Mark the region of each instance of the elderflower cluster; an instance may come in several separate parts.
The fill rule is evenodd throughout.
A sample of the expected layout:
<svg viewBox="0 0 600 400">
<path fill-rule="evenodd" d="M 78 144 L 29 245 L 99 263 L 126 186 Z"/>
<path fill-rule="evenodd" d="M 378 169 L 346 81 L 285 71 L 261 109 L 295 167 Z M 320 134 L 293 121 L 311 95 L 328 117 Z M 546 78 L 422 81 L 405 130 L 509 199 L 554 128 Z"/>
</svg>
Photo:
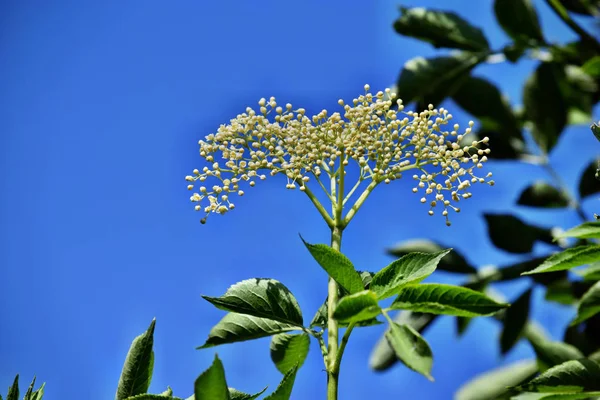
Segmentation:
<svg viewBox="0 0 600 400">
<path fill-rule="evenodd" d="M 440 208 L 449 226 L 448 210 L 461 211 L 452 204 L 471 197 L 470 186 L 475 183 L 493 183 L 490 172 L 484 177 L 477 176 L 475 171 L 484 165 L 490 150 L 477 148 L 480 144 L 489 142 L 487 137 L 466 146 L 460 145 L 464 136 L 471 132 L 472 120 L 463 134 L 456 123 L 450 132 L 441 130 L 452 117 L 445 108 L 436 109 L 431 105 L 422 112 L 404 112 L 401 99 L 395 100 L 395 94 L 388 90 L 374 94 L 369 93 L 369 86 L 365 84 L 365 94 L 353 100 L 351 105 L 338 100 L 344 111 L 330 113 L 326 109 L 309 118 L 303 108 L 293 109 L 292 105 L 279 106 L 275 98 L 260 99 L 258 111 L 250 108 L 199 142 L 201 155 L 209 164 L 186 178 L 189 190 L 197 189 L 190 199 L 196 203 L 195 209 L 204 213 L 203 224 L 210 213 L 224 214 L 234 208 L 233 196 L 243 196 L 246 186 L 253 187 L 257 181 L 279 174 L 287 176 L 286 188 L 306 191 L 311 180 L 319 181 L 323 173 L 329 178 L 352 161 L 359 166 L 361 181 L 370 179 L 376 183 L 388 183 L 401 177 L 402 172 L 413 169 L 421 173 L 412 176 L 418 182 L 412 192 L 423 192 L 421 202 L 430 204 L 429 214 L 433 216 L 435 208 Z"/>
</svg>

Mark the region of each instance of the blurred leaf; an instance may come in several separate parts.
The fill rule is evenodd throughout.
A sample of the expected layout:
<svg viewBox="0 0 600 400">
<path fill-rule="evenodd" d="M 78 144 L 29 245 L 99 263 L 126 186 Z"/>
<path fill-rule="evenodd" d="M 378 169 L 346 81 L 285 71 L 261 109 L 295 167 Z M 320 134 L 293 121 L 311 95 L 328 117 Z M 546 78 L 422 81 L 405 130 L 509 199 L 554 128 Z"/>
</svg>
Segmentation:
<svg viewBox="0 0 600 400">
<path fill-rule="evenodd" d="M 549 153 L 558 141 L 560 135 L 567 123 L 567 113 L 568 105 L 563 97 L 562 87 L 568 85 L 564 69 L 559 64 L 543 62 L 539 64 L 536 70 L 527 80 L 524 86 L 523 100 L 527 117 L 534 125 L 532 131 L 533 138 L 540 148 L 545 154 Z"/>
<path fill-rule="evenodd" d="M 600 281 L 598 281 L 583 295 L 580 302 L 578 306 L 577 315 L 576 319 L 570 324 L 572 325 L 579 324 L 584 321 L 590 318 L 600 312 Z"/>
<path fill-rule="evenodd" d="M 573 304 L 579 301 L 579 299 L 591 286 L 590 282 L 578 281 L 570 281 L 565 278 L 548 286 L 547 289 L 545 299 L 551 301 L 555 301 L 562 304 L 569 305 Z M 543 273 L 539 276 L 545 275 Z"/>
<path fill-rule="evenodd" d="M 516 387 L 517 390 L 523 391 L 549 393 L 575 393 L 587 391 L 596 391 L 600 390 L 600 366 L 592 361 L 584 359 L 568 361 L 553 367 L 544 372 L 527 383 Z"/>
<path fill-rule="evenodd" d="M 377 295 L 373 292 L 368 290 L 349 295 L 342 298 L 337 305 L 333 314 L 334 318 L 342 322 L 353 323 L 372 319 L 380 314 L 381 310 L 377 301 Z"/>
<path fill-rule="evenodd" d="M 433 360 L 433 356 L 430 348 L 427 342 L 421 336 L 418 332 L 408 325 L 401 325 L 390 321 L 390 328 L 385 334 L 385 336 L 396 355 L 407 367 L 423 375 L 433 382 L 431 371 Z"/>
<path fill-rule="evenodd" d="M 575 270 L 573 272 L 582 277 L 584 281 L 600 281 L 600 263 L 593 263 L 595 264 L 591 264 L 588 268 Z"/>
<path fill-rule="evenodd" d="M 297 371 L 297 368 L 292 368 L 285 374 L 282 380 L 278 386 L 275 391 L 268 396 L 263 399 L 265 400 L 289 400 L 291 395 Z"/>
<path fill-rule="evenodd" d="M 18 382 L 19 378 L 19 375 L 17 374 L 14 379 L 13 383 L 9 388 L 6 400 L 19 400 L 19 396 L 20 394 Z"/>
<path fill-rule="evenodd" d="M 444 284 L 420 284 L 406 286 L 400 289 L 398 296 L 391 305 L 391 309 L 402 309 L 426 313 L 452 315 L 456 316 L 471 317 L 491 315 L 504 308 L 508 307 L 508 304 L 502 304 L 493 300 L 482 293 L 463 287 Z"/>
<path fill-rule="evenodd" d="M 580 67 L 573 65 L 566 65 L 564 68 L 566 81 L 561 82 L 561 89 L 564 100 L 568 108 L 568 124 L 589 124 L 592 120 L 593 96 L 598 90 L 598 86 L 593 77 L 589 75 Z"/>
<path fill-rule="evenodd" d="M 44 383 L 35 391 L 34 391 L 31 397 L 31 400 L 42 400 L 44 393 L 45 383 Z"/>
<path fill-rule="evenodd" d="M 597 124 L 593 124 L 591 127 L 592 132 L 598 141 L 600 141 L 600 126 Z"/>
<path fill-rule="evenodd" d="M 600 349 L 589 355 L 588 356 L 587 358 L 599 364 L 600 364 Z"/>
<path fill-rule="evenodd" d="M 583 65 L 598 54 L 595 48 L 587 42 L 582 40 L 577 41 L 571 42 L 564 45 L 555 44 L 551 45 L 550 50 L 553 61 L 564 64 Z"/>
<path fill-rule="evenodd" d="M 387 254 L 397 257 L 402 257 L 412 252 L 431 253 L 436 253 L 448 248 L 448 247 L 427 239 L 415 239 L 402 242 L 387 250 Z M 463 273 L 476 273 L 477 269 L 468 263 L 461 253 L 455 250 L 453 250 L 442 257 L 438 264 L 437 269 L 450 272 Z"/>
<path fill-rule="evenodd" d="M 297 300 L 285 285 L 273 279 L 262 279 L 255 278 L 242 281 L 235 284 L 230 287 L 223 296 L 218 297 L 201 296 L 206 300 L 218 308 L 227 311 L 280 321 L 280 322 L 302 326 L 303 322 L 302 314 Z"/>
<path fill-rule="evenodd" d="M 576 347 L 562 342 L 550 341 L 540 337 L 527 337 L 534 350 L 538 359 L 540 370 L 542 372 L 556 365 L 562 364 L 564 362 L 583 358 L 584 356 Z"/>
<path fill-rule="evenodd" d="M 413 283 L 418 283 L 433 273 L 441 259 L 453 249 L 448 249 L 435 253 L 429 254 L 416 252 L 407 254 L 376 273 L 371 282 L 370 289 L 377 294 L 379 299 L 384 299 L 397 294 L 401 287 Z"/>
<path fill-rule="evenodd" d="M 273 336 L 271 341 L 270 350 L 271 358 L 279 371 L 283 374 L 287 373 L 292 368 L 300 368 L 303 364 L 308 354 L 310 343 L 310 338 L 307 333 L 297 334 L 289 334 L 284 333 Z"/>
<path fill-rule="evenodd" d="M 404 65 L 397 82 L 397 86 L 398 96 L 407 104 L 411 102 L 425 99 L 434 104 L 438 104 L 446 97 L 452 95 L 459 85 L 458 84 L 463 82 L 473 68 L 485 59 L 485 54 L 460 53 L 460 54 L 427 59 L 420 57 L 414 58 L 410 60 Z"/>
<path fill-rule="evenodd" d="M 555 235 L 556 240 L 557 239 L 569 237 L 581 239 L 589 239 L 600 238 L 600 221 L 595 221 L 593 222 L 586 222 L 559 234 Z"/>
<path fill-rule="evenodd" d="M 537 13 L 530 0 L 495 0 L 494 5 L 495 14 L 498 22 L 506 33 L 517 42 L 521 42 L 534 44 L 544 42 L 544 40 L 538 19 Z"/>
<path fill-rule="evenodd" d="M 150 385 L 152 377 L 154 361 L 153 342 L 153 335 L 156 321 L 154 318 L 145 333 L 138 336 L 133 340 L 128 353 L 121 373 L 116 395 L 116 400 L 123 400 L 134 395 L 146 393 Z"/>
<path fill-rule="evenodd" d="M 586 392 L 582 393 L 564 393 L 558 394 L 536 393 L 522 393 L 518 395 L 510 398 L 513 400 L 595 400 L 597 395 L 600 395 L 600 392 Z"/>
<path fill-rule="evenodd" d="M 487 223 L 488 233 L 491 240 L 495 246 L 508 252 L 522 254 L 531 252 L 534 244 L 537 240 L 552 244 L 552 237 L 550 229 L 542 228 L 526 224 L 515 216 L 508 214 L 492 214 L 486 213 L 484 216 Z"/>
<path fill-rule="evenodd" d="M 596 350 L 598 346 L 595 342 L 594 338 L 589 337 L 589 336 L 585 331 L 581 329 L 581 325 L 576 326 L 570 326 L 566 328 L 563 338 L 563 342 L 570 344 L 574 346 L 580 350 L 583 354 L 587 354 Z"/>
<path fill-rule="evenodd" d="M 578 191 L 580 198 L 584 198 L 590 195 L 600 192 L 600 183 L 595 177 L 598 169 L 600 165 L 600 158 L 597 158 L 588 165 L 582 174 L 580 178 Z"/>
<path fill-rule="evenodd" d="M 501 275 L 495 280 L 502 281 L 506 281 L 515 279 L 520 278 L 521 274 L 530 270 L 538 266 L 546 260 L 547 256 L 541 256 L 543 257 L 538 257 L 524 261 L 500 268 L 497 273 Z"/>
<path fill-rule="evenodd" d="M 143 393 L 145 394 L 141 394 L 129 397 L 125 400 L 184 400 L 178 397 L 174 397 L 171 395 L 157 394 Z"/>
<path fill-rule="evenodd" d="M 600 15 L 600 1 L 596 0 L 560 0 L 563 6 L 568 10 L 572 12 L 584 15 L 592 16 L 596 16 Z"/>
<path fill-rule="evenodd" d="M 226 382 L 224 369 L 222 363 L 216 354 L 212 365 L 197 378 L 194 385 L 194 400 L 230 400 L 229 390 Z"/>
<path fill-rule="evenodd" d="M 559 208 L 568 207 L 570 203 L 569 197 L 562 191 L 553 186 L 541 181 L 536 181 L 524 190 L 520 195 L 517 204 L 527 206 L 549 208 Z"/>
<path fill-rule="evenodd" d="M 504 355 L 516 344 L 521 337 L 529 316 L 531 292 L 532 292 L 531 288 L 520 295 L 511 306 L 505 312 L 505 316 L 503 322 L 503 327 L 500 339 L 500 343 L 501 353 Z"/>
<path fill-rule="evenodd" d="M 301 329 L 301 327 L 264 318 L 234 313 L 228 313 L 219 323 L 212 328 L 204 345 L 201 346 L 197 349 L 203 349 L 219 345 L 255 339 L 289 331 L 297 330 Z"/>
<path fill-rule="evenodd" d="M 518 123 L 507 100 L 502 95 L 499 89 L 494 84 L 483 78 L 470 76 L 451 97 L 463 109 L 478 119 L 484 129 L 501 131 L 506 138 L 514 138 L 522 140 L 522 134 Z"/>
<path fill-rule="evenodd" d="M 554 254 L 546 259 L 546 261 L 536 268 L 528 272 L 523 273 L 522 275 L 526 275 L 570 269 L 574 267 L 600 261 L 600 246 L 596 245 L 587 245 L 567 249 L 561 252 Z"/>
<path fill-rule="evenodd" d="M 394 365 L 398 360 L 393 350 L 389 344 L 385 336 L 383 336 L 376 345 L 370 356 L 369 364 L 371 368 L 377 371 L 383 371 Z M 426 331 L 426 330 L 437 317 L 437 315 L 416 313 L 409 311 L 401 311 L 393 320 L 399 324 L 411 326 L 416 331 L 422 333 Z"/>
<path fill-rule="evenodd" d="M 257 393 L 253 394 L 248 394 L 237 390 L 233 388 L 228 388 L 229 392 L 230 400 L 253 400 L 257 398 L 263 393 L 266 391 L 267 387 L 264 388 L 264 389 Z"/>
<path fill-rule="evenodd" d="M 509 44 L 502 49 L 503 54 L 504 54 L 508 61 L 512 63 L 516 63 L 525 53 L 527 49 L 527 47 L 524 43 L 520 42 L 515 42 Z"/>
<path fill-rule="evenodd" d="M 402 35 L 416 38 L 430 43 L 436 48 L 444 47 L 474 51 L 478 51 L 489 50 L 489 44 L 481 29 L 475 27 L 455 13 L 435 10 L 430 10 L 423 8 L 412 8 L 400 7 L 402 15 L 394 22 L 394 27 L 397 32 Z"/>
<path fill-rule="evenodd" d="M 463 385 L 455 395 L 454 400 L 488 400 L 493 399 L 497 400 L 507 398 L 510 393 L 508 387 L 518 385 L 530 378 L 538 371 L 536 362 L 533 360 L 522 360 L 517 362 L 498 368 L 480 375 Z"/>
<path fill-rule="evenodd" d="M 313 257 L 328 274 L 332 278 L 344 289 L 351 293 L 355 293 L 364 290 L 364 287 L 360 276 L 349 259 L 343 254 L 327 245 L 321 244 L 310 244 L 302 239 L 305 245 Z"/>
<path fill-rule="evenodd" d="M 590 76 L 597 79 L 600 78 L 600 56 L 595 56 L 584 63 L 581 68 L 583 72 L 584 72 Z"/>
</svg>

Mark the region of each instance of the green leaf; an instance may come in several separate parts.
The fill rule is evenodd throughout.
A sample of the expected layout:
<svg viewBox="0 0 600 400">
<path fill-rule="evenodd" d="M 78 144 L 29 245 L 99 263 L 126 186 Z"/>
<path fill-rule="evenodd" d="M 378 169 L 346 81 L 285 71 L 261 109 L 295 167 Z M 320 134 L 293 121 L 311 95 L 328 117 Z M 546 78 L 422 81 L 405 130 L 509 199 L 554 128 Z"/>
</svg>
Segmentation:
<svg viewBox="0 0 600 400">
<path fill-rule="evenodd" d="M 289 400 L 291 395 L 297 371 L 297 368 L 292 368 L 285 374 L 282 380 L 275 391 L 263 400 Z"/>
<path fill-rule="evenodd" d="M 544 393 L 521 393 L 520 395 L 511 397 L 511 400 L 585 400 L 583 399 L 591 400 L 591 398 L 595 399 L 600 392 L 586 392 L 584 393 L 579 393 L 553 394 L 549 395 Z"/>
<path fill-rule="evenodd" d="M 402 309 L 426 313 L 452 315 L 456 316 L 469 317 L 491 315 L 504 308 L 508 307 L 508 305 L 499 303 L 493 300 L 482 293 L 468 288 L 444 284 L 420 284 L 402 287 L 397 297 L 392 304 L 390 308 L 397 309 Z"/>
<path fill-rule="evenodd" d="M 560 135 L 567 123 L 567 111 L 568 107 L 563 96 L 562 87 L 568 85 L 564 69 L 561 65 L 553 63 L 543 62 L 537 68 L 533 74 L 529 77 L 524 86 L 523 99 L 526 116 L 533 124 L 532 134 L 535 141 L 544 153 L 549 153 L 557 143 Z"/>
<path fill-rule="evenodd" d="M 431 253 L 436 253 L 442 251 L 448 247 L 427 239 L 415 239 L 402 242 L 387 250 L 387 254 L 400 258 L 412 252 Z M 464 257 L 458 251 L 453 250 L 441 258 L 436 269 L 450 272 L 463 273 L 468 273 L 470 274 L 478 272 L 476 268 L 468 263 Z"/>
<path fill-rule="evenodd" d="M 591 264 L 588 268 L 575 270 L 573 272 L 582 277 L 584 281 L 599 281 L 600 279 L 600 263 L 593 263 L 595 264 Z"/>
<path fill-rule="evenodd" d="M 43 383 L 32 395 L 31 400 L 42 400 L 44 393 L 45 383 Z"/>
<path fill-rule="evenodd" d="M 513 39 L 518 42 L 530 43 L 533 45 L 539 42 L 543 43 L 544 39 L 542 33 L 539 23 L 537 13 L 530 0 L 495 0 L 494 5 L 494 11 L 498 22 L 506 33 Z"/>
<path fill-rule="evenodd" d="M 503 134 L 499 139 L 507 142 L 512 138 L 522 141 L 523 139 L 519 124 L 506 98 L 503 97 L 499 89 L 491 82 L 483 78 L 470 76 L 452 96 L 452 99 L 462 108 L 470 114 L 477 118 L 482 126 L 488 130 L 501 130 Z M 495 141 L 494 146 L 493 154 L 497 145 Z"/>
<path fill-rule="evenodd" d="M 575 347 L 566 343 L 549 341 L 539 336 L 529 335 L 528 339 L 534 350 L 538 359 L 538 364 L 540 368 L 540 373 L 556 365 L 562 364 L 564 362 L 584 358 L 584 355 Z"/>
<path fill-rule="evenodd" d="M 513 215 L 507 214 L 492 214 L 486 213 L 484 215 L 487 225 L 488 233 L 493 244 L 499 248 L 512 253 L 523 254 L 531 252 L 536 241 L 542 241 L 551 244 L 553 240 L 550 229 L 542 228 L 525 223 Z"/>
<path fill-rule="evenodd" d="M 364 290 L 364 291 L 343 297 L 337 305 L 333 314 L 334 318 L 341 322 L 351 323 L 369 320 L 379 315 L 381 311 L 377 301 L 377 295 L 373 292 L 369 290 Z"/>
<path fill-rule="evenodd" d="M 125 400 L 181 400 L 183 399 L 176 397 L 171 396 L 173 395 L 158 394 L 154 394 L 144 393 L 146 394 L 141 394 L 129 397 Z"/>
<path fill-rule="evenodd" d="M 600 366 L 591 360 L 584 359 L 568 361 L 553 367 L 544 372 L 527 383 L 516 387 L 517 390 L 523 391 L 549 393 L 576 393 L 588 391 L 600 391 Z"/>
<path fill-rule="evenodd" d="M 500 344 L 501 352 L 503 355 L 510 351 L 514 345 L 518 342 L 522 335 L 528 320 L 530 305 L 530 299 L 532 290 L 528 289 L 518 297 L 508 310 L 507 308 L 503 321 L 503 329 L 500 338 Z"/>
<path fill-rule="evenodd" d="M 194 385 L 194 400 L 230 400 L 229 390 L 226 382 L 225 373 L 222 362 L 220 360 L 216 354 L 212 365 L 197 378 Z"/>
<path fill-rule="evenodd" d="M 473 68 L 485 59 L 486 54 L 482 53 L 480 54 L 463 53 L 455 55 L 427 59 L 420 57 L 414 58 L 405 63 L 397 82 L 397 88 L 398 96 L 407 104 L 414 101 L 419 101 L 423 102 L 426 100 L 434 104 L 439 104 L 446 96 L 451 96 L 454 92 L 464 81 Z"/>
<path fill-rule="evenodd" d="M 255 339 L 285 332 L 302 329 L 301 327 L 264 318 L 233 313 L 229 313 L 216 325 L 212 328 L 204 345 L 200 346 L 199 349 L 207 348 L 219 345 Z"/>
<path fill-rule="evenodd" d="M 579 194 L 580 198 L 584 198 L 593 194 L 600 192 L 600 182 L 596 179 L 596 175 L 597 171 L 600 166 L 600 158 L 598 158 L 593 161 L 589 163 L 582 174 L 580 178 L 578 189 Z"/>
<path fill-rule="evenodd" d="M 150 385 L 152 377 L 154 363 L 153 340 L 156 319 L 153 319 L 146 332 L 136 337 L 133 341 L 131 345 L 124 364 L 118 385 L 116 396 L 116 400 L 123 400 L 134 395 L 146 393 Z"/>
<path fill-rule="evenodd" d="M 568 124 L 589 124 L 592 120 L 592 111 L 594 102 L 593 98 L 598 90 L 598 86 L 594 78 L 589 75 L 581 68 L 575 65 L 564 65 L 565 81 L 560 81 L 563 99 L 568 109 Z"/>
<path fill-rule="evenodd" d="M 32 400 L 32 394 L 36 379 L 36 377 L 34 377 L 26 392 L 23 400 Z"/>
<path fill-rule="evenodd" d="M 328 274 L 332 278 L 343 288 L 350 293 L 354 293 L 365 290 L 360 276 L 349 259 L 338 251 L 324 244 L 309 244 L 302 239 L 305 245 L 313 257 Z"/>
<path fill-rule="evenodd" d="M 280 321 L 280 322 L 302 326 L 303 320 L 300 307 L 296 299 L 286 286 L 276 280 L 270 279 L 261 279 L 255 278 L 242 281 L 230 287 L 223 296 L 217 298 L 206 296 L 202 296 L 203 298 L 219 308 L 227 311 Z"/>
<path fill-rule="evenodd" d="M 554 254 L 549 257 L 539 266 L 531 271 L 525 272 L 521 275 L 526 275 L 556 271 L 565 270 L 578 266 L 600 261 L 600 245 L 584 245 L 570 248 L 558 253 Z"/>
<path fill-rule="evenodd" d="M 600 312 L 600 281 L 598 281 L 583 295 L 580 302 L 578 306 L 577 315 L 576 319 L 570 324 L 572 325 L 579 324 L 584 321 L 590 318 Z"/>
<path fill-rule="evenodd" d="M 431 374 L 433 359 L 432 352 L 427 342 L 421 336 L 418 332 L 408 325 L 400 325 L 390 320 L 390 329 L 385 333 L 385 337 L 399 359 L 409 368 L 425 376 L 431 381 L 433 381 Z"/>
<path fill-rule="evenodd" d="M 229 388 L 229 392 L 230 398 L 232 400 L 253 400 L 257 398 L 263 393 L 266 391 L 267 387 L 266 387 L 259 392 L 255 394 L 248 394 L 237 390 L 233 388 Z"/>
<path fill-rule="evenodd" d="M 598 16 L 600 13 L 600 1 L 596 0 L 561 0 L 561 4 L 568 10 L 572 12 L 584 15 L 593 16 Z"/>
<path fill-rule="evenodd" d="M 430 43 L 436 48 L 445 47 L 465 50 L 476 51 L 489 50 L 489 44 L 481 29 L 475 27 L 455 13 L 433 10 L 428 10 L 424 8 L 409 8 L 401 7 L 401 16 L 395 21 L 394 25 L 395 31 L 402 35 L 416 38 Z"/>
<path fill-rule="evenodd" d="M 542 181 L 536 181 L 524 190 L 520 195 L 517 204 L 527 206 L 549 208 L 561 208 L 568 207 L 570 203 L 569 196 L 562 191 L 553 186 Z"/>
<path fill-rule="evenodd" d="M 283 333 L 273 336 L 271 341 L 270 350 L 271 358 L 279 371 L 283 374 L 287 373 L 292 368 L 300 368 L 304 362 L 308 354 L 310 343 L 310 339 L 309 335 L 305 333 L 299 334 L 289 334 Z"/>
<path fill-rule="evenodd" d="M 407 254 L 376 273 L 371 282 L 370 289 L 377 294 L 379 299 L 383 299 L 397 294 L 401 287 L 413 283 L 418 283 L 433 273 L 441 259 L 453 249 L 448 249 L 435 253 L 429 254 L 416 252 Z"/>
<path fill-rule="evenodd" d="M 581 68 L 585 73 L 592 77 L 597 79 L 600 78 L 600 56 L 595 56 L 584 63 Z"/>
<path fill-rule="evenodd" d="M 493 370 L 480 375 L 463 385 L 455 395 L 454 400 L 479 400 L 504 399 L 510 393 L 508 387 L 515 386 L 532 377 L 537 371 L 537 366 L 535 360 L 522 360 Z"/>
<path fill-rule="evenodd" d="M 378 342 L 371 354 L 369 362 L 370 367 L 377 371 L 382 371 L 387 369 L 394 365 L 398 360 L 394 351 L 389 344 L 385 334 Z M 438 316 L 431 314 L 425 314 L 408 311 L 402 311 L 393 319 L 401 325 L 408 325 L 418 332 L 423 333 Z"/>
<path fill-rule="evenodd" d="M 14 379 L 13 383 L 9 388 L 6 400 L 19 400 L 19 394 L 20 394 L 18 382 L 19 378 L 19 375 L 17 374 Z"/>
<path fill-rule="evenodd" d="M 173 392 L 171 387 L 168 386 L 166 390 L 162 393 L 161 394 L 161 395 L 166 396 L 173 396 Z"/>
<path fill-rule="evenodd" d="M 600 238 L 600 221 L 596 221 L 592 222 L 586 222 L 559 234 L 555 235 L 555 238 L 558 239 L 568 237 L 576 238 L 581 239 L 596 239 Z"/>
</svg>

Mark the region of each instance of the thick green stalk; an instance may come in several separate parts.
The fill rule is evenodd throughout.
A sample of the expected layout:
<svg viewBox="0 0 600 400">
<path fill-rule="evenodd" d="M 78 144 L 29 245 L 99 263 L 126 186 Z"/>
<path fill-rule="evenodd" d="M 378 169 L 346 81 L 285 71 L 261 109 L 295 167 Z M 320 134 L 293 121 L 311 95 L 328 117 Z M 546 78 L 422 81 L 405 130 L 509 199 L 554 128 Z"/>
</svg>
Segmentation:
<svg viewBox="0 0 600 400">
<path fill-rule="evenodd" d="M 328 366 L 327 371 L 328 375 L 327 386 L 327 400 L 338 400 L 338 384 L 339 368 L 335 368 L 338 350 L 338 322 L 333 318 L 333 314 L 337 305 L 338 299 L 338 285 L 336 281 L 329 277 L 328 290 L 328 350 L 327 354 L 328 358 Z M 331 242 L 331 247 L 336 250 L 340 251 L 342 235 L 342 230 L 337 225 L 332 229 Z"/>
</svg>

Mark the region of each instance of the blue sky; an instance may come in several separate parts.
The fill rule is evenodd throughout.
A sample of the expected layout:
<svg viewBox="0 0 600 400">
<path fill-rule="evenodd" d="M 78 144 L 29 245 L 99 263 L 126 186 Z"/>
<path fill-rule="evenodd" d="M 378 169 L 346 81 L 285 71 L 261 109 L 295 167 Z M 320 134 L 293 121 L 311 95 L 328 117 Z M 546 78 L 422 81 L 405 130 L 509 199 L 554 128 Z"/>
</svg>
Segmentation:
<svg viewBox="0 0 600 400">
<path fill-rule="evenodd" d="M 286 190 L 283 178 L 266 180 L 237 202 L 235 211 L 223 217 L 214 216 L 203 227 L 190 202 L 184 177 L 201 164 L 196 142 L 261 98 L 272 96 L 314 112 L 337 108 L 337 98 L 352 99 L 367 82 L 377 91 L 394 83 L 402 64 L 413 57 L 441 53 L 417 41 L 398 37 L 390 26 L 397 15 L 397 1 L 359 2 L 278 2 L 122 1 L 62 1 L 46 2 L 4 1 L 0 21 L 0 152 L 2 203 L 0 210 L 0 333 L 0 388 L 7 388 L 17 372 L 27 381 L 34 375 L 47 382 L 46 399 L 112 399 L 129 343 L 156 317 L 155 347 L 156 360 L 151 392 L 161 392 L 169 384 L 178 396 L 188 397 L 196 376 L 209 366 L 216 350 L 224 363 L 229 385 L 248 392 L 276 386 L 281 376 L 269 360 L 268 339 L 199 351 L 195 350 L 223 314 L 202 300 L 199 294 L 221 295 L 230 284 L 251 277 L 271 277 L 285 283 L 296 295 L 308 320 L 326 296 L 326 277 L 299 241 L 298 232 L 311 242 L 329 242 L 328 230 L 303 194 Z M 342 248 L 359 269 L 377 270 L 391 261 L 383 249 L 408 238 L 429 237 L 460 249 L 476 266 L 517 261 L 519 257 L 495 250 L 487 238 L 481 213 L 514 211 L 529 221 L 568 227 L 578 222 L 573 212 L 515 211 L 514 200 L 531 179 L 547 177 L 536 167 L 489 162 L 498 184 L 493 188 L 481 187 L 448 229 L 441 218 L 431 218 L 411 192 L 408 180 L 376 190 L 345 233 Z M 492 320 L 477 320 L 467 335 L 456 340 L 452 319 L 444 317 L 426 336 L 435 352 L 434 384 L 400 366 L 380 375 L 368 370 L 368 356 L 384 327 L 359 329 L 351 339 L 341 373 L 341 399 L 379 397 L 400 391 L 408 398 L 418 390 L 425 399 L 446 399 L 468 378 L 499 364 L 532 355 L 524 343 L 502 360 L 497 346 L 498 326 Z M 578 175 L 599 149 L 586 126 L 568 128 L 552 156 L 565 180 L 575 188 Z M 484 29 L 493 47 L 498 48 L 508 41 L 493 19 L 491 1 L 412 1 L 409 5 L 450 8 Z M 535 63 L 525 62 L 520 65 L 497 64 L 478 68 L 475 73 L 498 82 L 513 104 L 520 104 L 520 86 Z M 318 347 L 313 343 L 308 361 L 298 374 L 293 399 L 324 398 L 325 379 Z M 542 293 L 536 292 L 534 316 L 557 338 L 573 312 L 569 308 L 540 308 Z M 550 41 L 566 41 L 574 36 L 537 0 L 543 26 Z M 514 298 L 528 283 L 500 287 Z M 595 198 L 584 203 L 589 214 L 600 209 Z M 469 117 L 454 107 L 455 119 L 465 125 Z M 429 281 L 452 281 L 442 273 L 433 275 Z"/>
</svg>

